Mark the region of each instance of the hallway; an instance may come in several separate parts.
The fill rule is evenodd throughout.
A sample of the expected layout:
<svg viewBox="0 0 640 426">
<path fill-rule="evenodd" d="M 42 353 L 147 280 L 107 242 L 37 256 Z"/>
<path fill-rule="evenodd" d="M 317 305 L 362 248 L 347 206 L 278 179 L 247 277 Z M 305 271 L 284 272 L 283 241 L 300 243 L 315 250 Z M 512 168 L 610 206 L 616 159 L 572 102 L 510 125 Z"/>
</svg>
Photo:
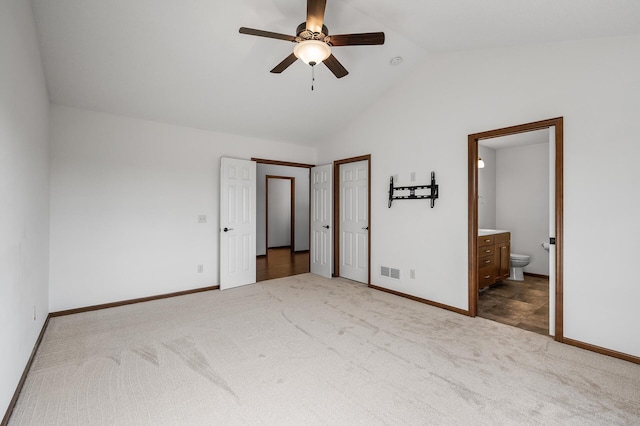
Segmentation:
<svg viewBox="0 0 640 426">
<path fill-rule="evenodd" d="M 269 248 L 266 256 L 258 256 L 256 260 L 256 282 L 277 278 L 285 277 L 309 272 L 309 251 L 291 253 L 290 247 L 283 247 L 279 248 Z"/>
</svg>

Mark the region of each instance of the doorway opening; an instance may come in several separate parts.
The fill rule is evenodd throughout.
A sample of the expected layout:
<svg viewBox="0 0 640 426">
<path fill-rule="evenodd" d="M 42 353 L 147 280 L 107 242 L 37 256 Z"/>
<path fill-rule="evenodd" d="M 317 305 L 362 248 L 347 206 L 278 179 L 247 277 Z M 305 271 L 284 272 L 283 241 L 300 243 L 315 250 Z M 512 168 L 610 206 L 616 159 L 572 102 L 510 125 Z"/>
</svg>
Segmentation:
<svg viewBox="0 0 640 426">
<path fill-rule="evenodd" d="M 468 140 L 468 155 L 469 191 L 468 195 L 469 215 L 469 315 L 474 316 L 479 315 L 479 299 L 485 297 L 487 291 L 499 296 L 492 299 L 494 314 L 502 313 L 507 319 L 506 324 L 510 320 L 516 322 L 522 318 L 515 318 L 523 312 L 509 313 L 509 304 L 517 308 L 519 303 L 526 303 L 517 300 L 520 296 L 527 298 L 528 308 L 538 302 L 537 313 L 529 312 L 532 316 L 529 323 L 536 323 L 538 328 L 530 330 L 544 333 L 544 328 L 540 326 L 541 316 L 547 317 L 551 324 L 548 328 L 549 334 L 554 335 L 557 341 L 563 341 L 562 235 L 563 212 L 563 120 L 562 117 L 469 135 Z M 489 251 L 483 256 L 487 250 L 491 251 L 498 245 L 485 247 L 481 242 L 495 237 L 501 241 L 511 238 L 511 242 L 502 243 L 510 250 L 515 240 L 519 250 L 526 246 L 524 234 L 530 231 L 529 227 L 519 227 L 513 223 L 514 212 L 505 211 L 502 222 L 498 220 L 492 222 L 483 216 L 491 210 L 481 203 L 486 202 L 479 192 L 479 176 L 478 165 L 480 145 L 499 146 L 497 138 L 513 135 L 525 136 L 534 134 L 537 130 L 548 135 L 550 149 L 536 148 L 538 157 L 546 155 L 551 185 L 547 185 L 548 203 L 548 216 L 542 218 L 547 220 L 549 241 L 537 241 L 536 244 L 544 245 L 549 249 L 548 260 L 549 279 L 547 283 L 543 265 L 536 264 L 533 269 L 542 268 L 543 273 L 533 273 L 524 275 L 524 281 L 519 281 L 520 277 L 512 265 L 510 276 L 491 276 L 492 260 Z M 514 236 L 508 229 L 500 232 L 501 223 L 511 224 L 518 230 Z M 504 153 L 501 157 L 502 164 L 510 164 L 508 156 L 516 152 Z M 519 210 L 524 216 L 534 214 L 526 210 Z M 490 157 L 482 160 L 496 163 Z M 479 237 L 479 229 L 482 229 L 483 238 Z M 544 305 L 543 299 L 548 298 L 548 305 Z M 483 295 L 479 297 L 479 292 L 482 287 Z M 484 300 L 480 304 L 481 308 L 485 306 Z M 479 216 L 483 225 L 479 227 Z M 543 315 L 545 308 L 549 315 Z M 537 249 L 542 252 L 542 246 Z M 548 296 L 544 293 L 546 287 Z M 534 251 L 526 248 L 525 251 Z M 483 229 L 487 227 L 495 229 Z"/>
<path fill-rule="evenodd" d="M 310 199 L 309 188 L 310 170 L 313 165 L 273 160 L 252 158 L 257 164 L 257 174 L 258 178 L 256 194 L 257 214 L 256 265 L 256 282 L 305 273 L 309 272 L 309 207 Z M 276 189 L 275 193 L 270 189 Z"/>
<path fill-rule="evenodd" d="M 266 218 L 265 235 L 267 254 L 269 254 L 269 249 L 276 248 L 289 248 L 291 253 L 295 253 L 295 177 L 267 175 L 265 183 Z"/>
<path fill-rule="evenodd" d="M 334 271 L 335 275 L 371 285 L 371 240 L 370 236 L 371 184 L 370 174 L 371 170 L 371 154 L 340 160 L 334 162 Z"/>
<path fill-rule="evenodd" d="M 549 328 L 550 308 L 549 283 L 550 252 L 548 241 L 551 234 L 550 196 L 554 170 L 550 168 L 550 150 L 554 148 L 549 128 L 512 135 L 479 140 L 478 155 L 483 161 L 484 167 L 478 167 L 478 221 L 479 235 L 483 235 L 481 242 L 493 238 L 495 244 L 482 244 L 479 248 L 479 275 L 478 316 L 498 322 L 547 336 L 553 331 Z M 499 264 L 505 267 L 497 276 L 487 279 L 495 265 L 491 264 L 499 250 L 501 258 Z M 492 249 L 497 253 L 486 255 L 486 249 Z M 508 231 L 499 234 L 495 229 Z M 510 262 L 512 256 L 516 264 Z"/>
</svg>

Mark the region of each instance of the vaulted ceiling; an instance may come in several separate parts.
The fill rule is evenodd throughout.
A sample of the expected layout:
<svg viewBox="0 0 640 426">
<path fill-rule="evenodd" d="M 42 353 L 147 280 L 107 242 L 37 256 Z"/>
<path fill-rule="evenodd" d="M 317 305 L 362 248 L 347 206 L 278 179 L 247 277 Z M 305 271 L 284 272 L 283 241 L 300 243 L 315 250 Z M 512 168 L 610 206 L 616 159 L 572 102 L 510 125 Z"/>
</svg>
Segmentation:
<svg viewBox="0 0 640 426">
<path fill-rule="evenodd" d="M 311 68 L 298 60 L 282 74 L 272 74 L 268 71 L 292 52 L 293 43 L 239 34 L 238 29 L 243 26 L 294 35 L 296 27 L 306 19 L 306 0 L 33 0 L 50 99 L 58 104 L 222 132 L 311 145 L 329 136 L 365 111 L 370 104 L 434 53 L 640 34 L 640 1 L 634 0 L 484 0 L 327 0 L 325 23 L 331 34 L 384 31 L 387 39 L 383 46 L 334 47 L 333 53 L 351 73 L 338 81 L 324 65 L 316 67 L 315 91 L 311 91 Z M 398 55 L 404 59 L 400 65 L 393 65 L 389 62 Z"/>
</svg>

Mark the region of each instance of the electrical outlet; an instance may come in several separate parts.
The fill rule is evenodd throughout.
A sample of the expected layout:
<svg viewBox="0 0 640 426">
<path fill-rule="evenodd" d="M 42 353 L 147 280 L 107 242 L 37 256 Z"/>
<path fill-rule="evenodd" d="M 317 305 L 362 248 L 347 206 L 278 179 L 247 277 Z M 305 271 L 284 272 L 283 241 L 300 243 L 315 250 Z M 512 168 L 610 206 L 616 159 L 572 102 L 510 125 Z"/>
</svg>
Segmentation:
<svg viewBox="0 0 640 426">
<path fill-rule="evenodd" d="M 411 172 L 410 174 L 410 178 L 411 182 L 415 182 L 416 180 L 416 172 Z"/>
<path fill-rule="evenodd" d="M 203 264 L 199 264 L 197 267 L 197 272 L 199 273 L 203 273 Z"/>
<path fill-rule="evenodd" d="M 206 223 L 207 221 L 207 216 L 205 215 L 199 215 L 198 218 L 198 223 Z"/>
<path fill-rule="evenodd" d="M 410 269 L 410 273 L 409 274 L 411 279 L 415 279 L 415 271 L 414 269 Z"/>
</svg>

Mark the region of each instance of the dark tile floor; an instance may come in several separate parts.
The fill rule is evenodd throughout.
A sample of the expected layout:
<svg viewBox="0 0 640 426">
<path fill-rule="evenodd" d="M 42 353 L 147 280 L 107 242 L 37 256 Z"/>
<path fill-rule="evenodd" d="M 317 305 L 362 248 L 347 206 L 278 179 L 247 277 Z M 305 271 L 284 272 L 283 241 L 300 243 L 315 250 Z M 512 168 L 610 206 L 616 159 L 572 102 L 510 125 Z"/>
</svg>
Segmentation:
<svg viewBox="0 0 640 426">
<path fill-rule="evenodd" d="M 504 280 L 480 291 L 478 301 L 478 316 L 548 336 L 549 325 L 549 279 L 525 275 L 525 281 L 518 281 Z"/>
</svg>

